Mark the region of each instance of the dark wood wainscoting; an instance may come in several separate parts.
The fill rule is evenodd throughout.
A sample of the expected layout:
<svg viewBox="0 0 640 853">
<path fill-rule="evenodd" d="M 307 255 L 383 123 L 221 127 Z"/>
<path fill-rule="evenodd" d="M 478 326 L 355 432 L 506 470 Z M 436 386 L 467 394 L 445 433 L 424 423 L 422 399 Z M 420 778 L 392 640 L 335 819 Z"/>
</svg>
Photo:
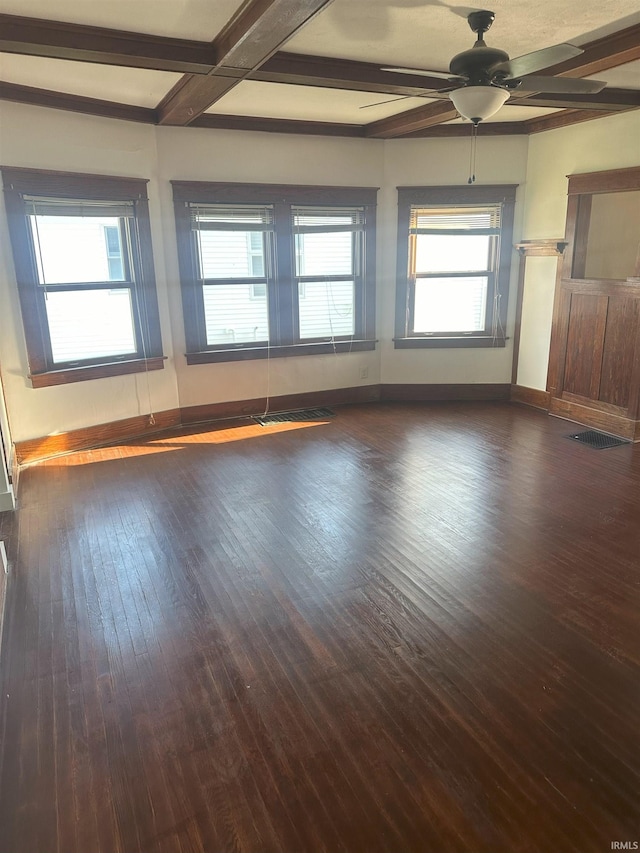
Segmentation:
<svg viewBox="0 0 640 853">
<path fill-rule="evenodd" d="M 549 380 L 550 412 L 635 440 L 640 439 L 640 286 L 609 282 L 606 286 L 592 281 L 589 285 L 563 280 L 560 286 L 552 337 Z"/>
<path fill-rule="evenodd" d="M 511 385 L 510 396 L 510 401 L 525 404 L 545 411 L 549 411 L 550 400 L 550 396 L 548 392 L 519 385 Z"/>
<path fill-rule="evenodd" d="M 640 440 L 640 237 L 640 200 L 636 202 L 634 211 L 625 197 L 636 199 L 640 196 L 640 167 L 607 172 L 570 176 L 566 232 L 567 248 L 563 256 L 561 272 L 556 289 L 549 361 L 548 388 L 551 396 L 549 412 L 634 440 Z M 608 217 L 603 216 L 602 200 L 609 202 Z M 605 238 L 601 235 L 607 225 L 610 229 Z M 621 212 L 615 217 L 616 204 Z"/>
</svg>

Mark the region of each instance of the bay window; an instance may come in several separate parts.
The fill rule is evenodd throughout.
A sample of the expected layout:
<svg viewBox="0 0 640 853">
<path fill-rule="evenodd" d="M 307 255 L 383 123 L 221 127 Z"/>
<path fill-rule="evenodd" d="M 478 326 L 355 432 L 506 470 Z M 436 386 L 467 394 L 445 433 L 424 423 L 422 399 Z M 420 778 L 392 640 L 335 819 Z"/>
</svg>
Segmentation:
<svg viewBox="0 0 640 853">
<path fill-rule="evenodd" d="M 375 190 L 364 188 L 340 188 L 198 183 L 174 181 L 173 185 L 183 300 L 188 363 L 374 349 L 375 311 Z"/>
</svg>

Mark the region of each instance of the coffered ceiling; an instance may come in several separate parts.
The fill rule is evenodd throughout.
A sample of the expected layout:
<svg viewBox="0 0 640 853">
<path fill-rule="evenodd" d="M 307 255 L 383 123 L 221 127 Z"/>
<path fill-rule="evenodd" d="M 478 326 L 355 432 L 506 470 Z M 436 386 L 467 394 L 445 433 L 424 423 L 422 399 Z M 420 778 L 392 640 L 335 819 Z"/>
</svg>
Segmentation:
<svg viewBox="0 0 640 853">
<path fill-rule="evenodd" d="M 460 6 L 446 0 L 144 0 L 0 0 L 0 99 L 157 124 L 383 138 L 456 135 L 469 133 L 447 96 L 436 91 L 447 84 L 440 78 L 382 70 L 394 66 L 446 72 L 452 56 L 471 47 L 475 38 L 465 19 L 469 12 L 482 7 Z M 640 14 L 636 0 L 491 0 L 496 19 L 484 40 L 515 57 L 565 41 L 584 48 L 582 55 L 539 72 L 545 76 L 585 77 L 608 82 L 598 95 L 566 96 L 514 91 L 506 105 L 484 125 L 483 133 L 530 133 L 640 107 Z"/>
</svg>

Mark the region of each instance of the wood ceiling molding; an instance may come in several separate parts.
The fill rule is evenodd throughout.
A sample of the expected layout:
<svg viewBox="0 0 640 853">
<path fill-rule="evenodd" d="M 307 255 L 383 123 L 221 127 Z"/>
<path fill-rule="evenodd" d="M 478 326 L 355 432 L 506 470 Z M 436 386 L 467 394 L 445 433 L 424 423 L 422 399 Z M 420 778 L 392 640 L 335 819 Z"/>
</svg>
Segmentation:
<svg viewBox="0 0 640 853">
<path fill-rule="evenodd" d="M 80 61 L 185 74 L 167 94 L 155 110 L 11 83 L 0 83 L 0 99 L 132 121 L 172 125 L 254 130 L 270 132 L 387 138 L 454 137 L 468 134 L 467 125 L 447 125 L 457 114 L 447 96 L 431 90 L 443 84 L 442 79 L 385 72 L 375 63 L 283 52 L 280 48 L 302 27 L 331 4 L 332 0 L 248 0 L 212 43 L 179 39 L 10 15 L 0 15 L 0 52 Z M 254 81 L 437 99 L 421 106 L 366 125 L 202 113 L 245 78 Z M 483 123 L 483 135 L 535 133 L 640 107 L 640 91 L 609 88 L 595 95 L 568 96 L 558 94 L 528 93 L 522 98 L 515 91 L 508 103 L 523 106 L 557 108 L 558 113 L 525 121 Z M 589 77 L 640 58 L 640 24 L 585 44 L 582 55 L 547 69 L 550 76 Z"/>
<path fill-rule="evenodd" d="M 200 116 L 190 124 L 190 127 L 235 130 L 244 130 L 262 132 L 329 136 L 356 137 L 364 138 L 365 134 L 363 126 L 355 124 L 332 122 L 297 120 L 206 113 Z"/>
<path fill-rule="evenodd" d="M 565 127 L 575 124 L 584 122 L 617 114 L 616 112 L 606 112 L 602 111 L 596 112 L 589 110 L 562 110 L 557 113 L 530 119 L 521 123 L 525 133 L 532 134 L 554 129 Z"/>
<path fill-rule="evenodd" d="M 150 124 L 155 124 L 157 120 L 155 109 L 91 98 L 83 96 L 8 83 L 0 81 L 0 100 L 4 100 L 44 107 L 92 115 Z"/>
<path fill-rule="evenodd" d="M 206 74 L 215 66 L 215 54 L 212 44 L 74 24 L 0 14 L 0 52 L 18 54 L 174 72 Z"/>
<path fill-rule="evenodd" d="M 159 123 L 182 126 L 189 124 L 251 72 L 257 68 L 271 56 L 302 27 L 320 12 L 329 6 L 334 0 L 250 0 L 213 41 L 216 66 L 242 70 L 241 75 L 235 78 L 217 76 L 215 70 L 204 78 L 193 75 L 188 76 L 172 90 L 158 106 Z"/>
<path fill-rule="evenodd" d="M 618 66 L 640 59 L 640 24 L 638 24 L 588 43 L 582 46 L 584 53 L 577 57 L 558 64 L 549 70 L 556 76 L 581 77 L 592 76 Z"/>
<path fill-rule="evenodd" d="M 375 138 L 392 138 L 405 135 L 413 131 L 420 130 L 452 120 L 459 116 L 451 101 L 447 99 L 410 110 L 369 124 L 365 126 L 365 136 Z"/>
<path fill-rule="evenodd" d="M 471 134 L 471 126 L 469 122 L 455 124 L 440 124 L 403 135 L 402 139 L 423 138 L 468 138 Z M 526 121 L 512 122 L 483 122 L 478 130 L 478 137 L 513 135 L 525 135 L 529 132 L 525 129 Z"/>
<path fill-rule="evenodd" d="M 250 74 L 250 80 L 282 83 L 348 90 L 366 91 L 411 96 L 418 96 L 428 94 L 433 97 L 432 89 L 443 86 L 443 79 L 418 75 L 402 74 L 383 71 L 379 65 L 365 62 L 283 52 L 277 52 L 258 69 Z"/>
</svg>

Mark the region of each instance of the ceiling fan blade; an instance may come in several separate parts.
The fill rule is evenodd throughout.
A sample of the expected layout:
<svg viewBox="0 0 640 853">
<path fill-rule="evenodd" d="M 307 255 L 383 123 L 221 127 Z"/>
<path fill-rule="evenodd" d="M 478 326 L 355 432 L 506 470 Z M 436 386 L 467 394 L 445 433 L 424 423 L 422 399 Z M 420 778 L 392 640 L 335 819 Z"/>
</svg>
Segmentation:
<svg viewBox="0 0 640 853">
<path fill-rule="evenodd" d="M 580 48 L 566 42 L 553 46 L 529 53 L 499 64 L 492 68 L 492 72 L 507 72 L 509 77 L 518 78 L 531 74 L 580 55 L 585 52 Z"/>
<path fill-rule="evenodd" d="M 534 92 L 566 94 L 593 94 L 601 91 L 608 85 L 602 81 L 561 77 L 550 77 L 529 75 L 521 78 L 521 85 L 513 91 L 516 98 L 520 92 Z"/>
<path fill-rule="evenodd" d="M 414 96 L 407 95 L 402 97 L 393 98 L 382 101 L 361 105 L 358 109 L 365 109 L 373 107 L 407 99 Z"/>
<path fill-rule="evenodd" d="M 449 93 L 454 87 L 436 91 L 427 93 L 429 94 L 411 95 L 407 95 L 389 99 L 360 106 L 359 109 L 364 109 L 412 98 L 420 98 L 430 100 L 449 96 L 441 93 Z"/>
<path fill-rule="evenodd" d="M 446 80 L 452 82 L 465 82 L 465 78 L 446 72 L 433 71 L 429 70 L 397 67 L 382 67 L 381 71 L 396 73 L 431 77 Z"/>
</svg>

